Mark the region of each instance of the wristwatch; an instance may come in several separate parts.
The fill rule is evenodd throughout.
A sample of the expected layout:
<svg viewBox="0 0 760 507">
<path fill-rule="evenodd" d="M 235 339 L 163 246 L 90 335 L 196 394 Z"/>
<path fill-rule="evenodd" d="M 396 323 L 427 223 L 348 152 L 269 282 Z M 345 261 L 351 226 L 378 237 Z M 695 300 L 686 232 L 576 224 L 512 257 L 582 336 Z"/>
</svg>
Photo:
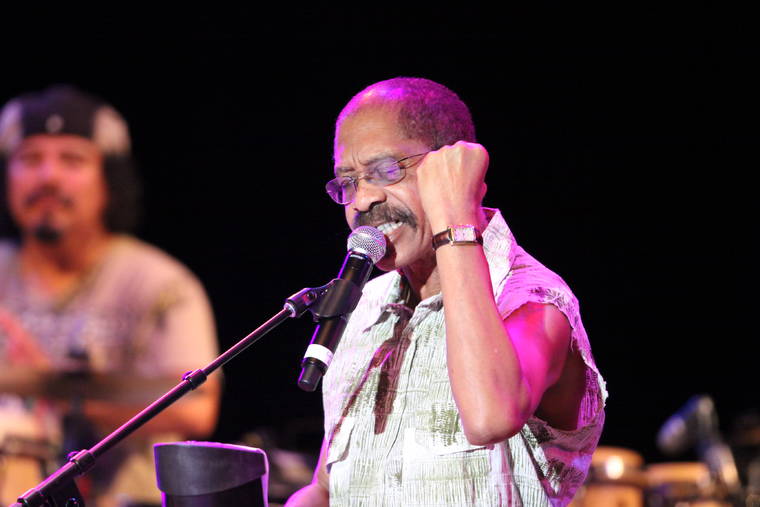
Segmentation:
<svg viewBox="0 0 760 507">
<path fill-rule="evenodd" d="M 483 244 L 482 236 L 478 228 L 473 225 L 464 224 L 462 225 L 448 226 L 445 230 L 434 235 L 432 241 L 432 245 L 434 250 L 441 246 L 449 244 L 452 245 L 466 245 Z"/>
</svg>

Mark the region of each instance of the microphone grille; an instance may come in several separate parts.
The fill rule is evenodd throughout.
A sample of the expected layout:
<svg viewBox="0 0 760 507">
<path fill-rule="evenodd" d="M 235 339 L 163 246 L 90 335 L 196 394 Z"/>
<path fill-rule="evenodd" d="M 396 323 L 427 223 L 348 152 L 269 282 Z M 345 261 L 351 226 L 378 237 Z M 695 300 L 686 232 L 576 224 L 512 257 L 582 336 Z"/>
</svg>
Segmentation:
<svg viewBox="0 0 760 507">
<path fill-rule="evenodd" d="M 353 251 L 367 255 L 372 260 L 373 264 L 378 262 L 385 255 L 386 249 L 386 242 L 385 235 L 376 228 L 369 226 L 360 226 L 353 230 L 348 238 L 347 247 L 348 251 Z"/>
</svg>

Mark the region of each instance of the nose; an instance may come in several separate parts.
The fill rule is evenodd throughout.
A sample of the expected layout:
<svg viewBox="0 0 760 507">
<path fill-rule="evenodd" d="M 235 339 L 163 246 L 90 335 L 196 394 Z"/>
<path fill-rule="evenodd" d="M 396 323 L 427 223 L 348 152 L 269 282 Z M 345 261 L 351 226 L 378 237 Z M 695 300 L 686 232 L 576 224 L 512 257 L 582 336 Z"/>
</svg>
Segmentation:
<svg viewBox="0 0 760 507">
<path fill-rule="evenodd" d="M 365 212 L 371 209 L 375 204 L 383 202 L 386 200 L 386 195 L 383 187 L 368 183 L 364 179 L 360 179 L 357 183 L 356 195 L 351 205 L 357 212 Z"/>
<path fill-rule="evenodd" d="M 37 167 L 37 173 L 39 178 L 44 181 L 52 181 L 57 179 L 61 172 L 61 165 L 53 157 L 44 157 L 39 163 Z"/>
</svg>

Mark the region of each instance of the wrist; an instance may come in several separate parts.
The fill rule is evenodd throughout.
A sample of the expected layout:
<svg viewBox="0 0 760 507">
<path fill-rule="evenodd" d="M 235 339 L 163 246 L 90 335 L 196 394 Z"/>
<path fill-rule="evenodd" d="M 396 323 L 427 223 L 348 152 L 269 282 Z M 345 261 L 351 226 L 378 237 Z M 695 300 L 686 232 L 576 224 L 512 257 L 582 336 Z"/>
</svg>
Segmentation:
<svg viewBox="0 0 760 507">
<path fill-rule="evenodd" d="M 434 250 L 446 245 L 456 246 L 469 245 L 482 245 L 483 241 L 481 232 L 479 228 L 472 224 L 459 224 L 446 227 L 445 229 L 433 235 L 432 242 L 432 246 Z"/>
<path fill-rule="evenodd" d="M 427 214 L 431 229 L 435 233 L 440 232 L 450 226 L 461 224 L 471 224 L 479 227 L 482 232 L 487 225 L 487 221 L 484 209 L 479 204 L 470 209 L 470 206 L 449 206 L 444 209 L 431 212 Z"/>
</svg>

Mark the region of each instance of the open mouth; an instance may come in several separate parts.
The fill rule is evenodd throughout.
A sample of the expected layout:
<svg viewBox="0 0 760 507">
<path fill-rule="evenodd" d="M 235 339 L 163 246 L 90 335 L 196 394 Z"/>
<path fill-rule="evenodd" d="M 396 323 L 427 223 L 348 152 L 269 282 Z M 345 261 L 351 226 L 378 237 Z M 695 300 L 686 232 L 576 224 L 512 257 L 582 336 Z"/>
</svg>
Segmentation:
<svg viewBox="0 0 760 507">
<path fill-rule="evenodd" d="M 377 226 L 377 229 L 384 234 L 387 235 L 389 234 L 403 225 L 403 222 L 387 222 Z"/>
</svg>

